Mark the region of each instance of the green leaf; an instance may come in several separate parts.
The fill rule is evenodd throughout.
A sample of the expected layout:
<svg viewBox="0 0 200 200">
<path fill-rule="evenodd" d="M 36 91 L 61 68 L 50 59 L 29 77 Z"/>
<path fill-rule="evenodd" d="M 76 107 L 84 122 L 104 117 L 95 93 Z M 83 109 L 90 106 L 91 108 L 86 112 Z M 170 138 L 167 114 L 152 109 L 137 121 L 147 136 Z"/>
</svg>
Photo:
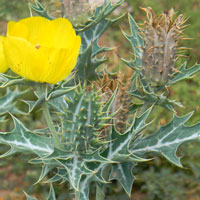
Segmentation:
<svg viewBox="0 0 200 200">
<path fill-rule="evenodd" d="M 81 200 L 89 200 L 89 195 L 90 185 L 92 181 L 93 176 L 92 175 L 88 176 L 87 176 L 81 179 L 80 184 L 79 190 L 74 192 L 76 192 L 76 197 L 79 197 L 76 199 Z"/>
<path fill-rule="evenodd" d="M 99 23 L 102 19 L 104 19 L 110 14 L 118 7 L 124 2 L 124 0 L 120 0 L 117 2 L 113 4 L 112 1 L 113 0 L 106 0 L 102 6 L 96 8 L 96 9 L 92 17 L 88 20 L 87 24 L 83 25 L 80 25 L 75 28 L 77 32 L 82 32 L 87 30 L 93 26 L 94 26 Z"/>
<path fill-rule="evenodd" d="M 129 94 L 143 101 L 144 101 L 145 104 L 153 105 L 157 105 L 161 107 L 165 108 L 173 112 L 175 112 L 174 106 L 183 107 L 181 103 L 174 101 L 176 100 L 171 100 L 167 98 L 168 97 L 163 94 L 155 94 L 154 92 L 150 92 L 148 91 L 143 87 L 141 90 L 137 89 L 134 91 L 130 91 Z"/>
<path fill-rule="evenodd" d="M 126 132 L 122 134 L 116 131 L 116 130 L 113 125 L 113 127 L 111 132 L 111 136 L 108 148 L 105 152 L 102 153 L 102 155 L 108 159 L 117 162 L 115 163 L 128 162 L 142 162 L 146 160 L 144 159 L 143 159 L 139 157 L 132 154 L 129 150 L 129 148 L 130 144 L 135 137 L 135 131 L 137 128 L 137 132 L 138 134 L 139 130 L 142 130 L 142 125 L 141 125 L 143 122 L 141 119 L 141 124 L 137 123 L 136 125 L 135 122 L 136 119 L 134 118 L 132 123 L 130 127 L 126 131 Z M 144 127 L 146 126 L 145 121 L 144 123 Z M 145 120 L 145 116 L 143 119 Z"/>
<path fill-rule="evenodd" d="M 164 157 L 174 164 L 181 167 L 182 166 L 179 157 L 177 157 L 176 152 L 179 146 L 183 143 L 199 139 L 200 133 L 200 123 L 189 127 L 184 125 L 189 119 L 192 115 L 192 113 L 191 113 L 182 117 L 174 116 L 170 123 L 165 126 L 161 127 L 155 134 L 148 136 L 144 138 L 139 137 L 133 144 L 132 151 L 135 154 L 139 156 L 145 156 L 143 155 L 149 152 L 153 152 L 162 154 Z"/>
<path fill-rule="evenodd" d="M 123 134 L 121 134 L 114 129 L 114 127 L 113 126 L 111 136 L 111 140 L 109 144 L 108 156 L 106 157 L 109 159 L 118 162 L 123 162 L 130 158 L 130 154 L 128 148 L 129 150 L 129 145 L 134 136 L 131 132 L 127 132 Z"/>
<path fill-rule="evenodd" d="M 26 196 L 26 199 L 29 200 L 37 200 L 37 198 L 33 197 L 32 197 L 26 193 L 24 192 Z"/>
<path fill-rule="evenodd" d="M 142 131 L 149 125 L 151 124 L 151 122 L 147 123 L 146 122 L 146 121 L 152 110 L 153 106 L 151 106 L 151 107 L 147 109 L 147 108 L 145 109 L 143 113 L 139 114 L 141 115 L 137 117 L 136 116 L 133 124 L 133 129 L 135 137 L 136 136 L 138 136 L 141 132 Z M 137 116 L 137 113 L 136 114 Z"/>
<path fill-rule="evenodd" d="M 131 15 L 129 14 L 128 16 L 130 28 L 131 30 L 131 35 L 129 35 L 124 32 L 123 33 L 124 35 L 128 40 L 131 44 L 135 57 L 134 61 L 130 61 L 123 59 L 122 60 L 123 62 L 133 69 L 139 72 L 140 72 L 140 68 L 138 67 L 142 66 L 142 52 L 141 50 L 144 46 L 144 42 L 142 38 L 141 31 L 138 26 L 137 24 Z"/>
<path fill-rule="evenodd" d="M 46 18 L 51 20 L 56 19 L 50 15 L 49 14 L 46 10 L 38 0 L 35 0 L 35 5 L 34 5 L 31 3 L 29 3 L 30 6 L 32 10 L 33 10 L 39 15 Z"/>
<path fill-rule="evenodd" d="M 53 159 L 65 160 L 72 159 L 74 155 L 72 152 L 69 152 L 65 151 L 55 148 L 54 147 L 54 151 L 49 155 L 47 157 L 43 157 L 42 160 L 55 160 Z"/>
<path fill-rule="evenodd" d="M 94 172 L 88 169 L 85 165 L 84 161 L 79 158 L 75 153 L 73 157 L 74 158 L 65 161 L 61 160 L 58 160 L 59 163 L 65 168 L 68 173 L 70 185 L 76 190 L 79 190 L 79 184 L 81 179 L 83 175 L 86 175 L 94 173 Z"/>
<path fill-rule="evenodd" d="M 93 58 L 92 54 L 92 50 L 93 46 L 92 43 L 88 48 L 83 51 L 85 52 L 80 53 L 78 58 L 78 62 L 77 63 L 76 68 L 78 71 L 77 73 L 81 81 L 82 80 L 95 80 L 97 77 L 98 76 L 97 71 L 96 71 L 99 66 L 107 60 L 103 58 L 101 59 L 99 59 Z"/>
<path fill-rule="evenodd" d="M 52 184 L 51 183 L 50 188 L 49 195 L 47 199 L 48 200 L 56 200 L 55 192 Z"/>
<path fill-rule="evenodd" d="M 5 123 L 7 121 L 5 116 L 0 116 L 0 123 Z"/>
<path fill-rule="evenodd" d="M 68 173 L 66 170 L 67 169 L 58 168 L 58 170 L 56 174 L 52 177 L 45 181 L 43 182 L 46 183 L 50 183 L 57 182 L 59 181 L 63 183 L 65 182 L 69 182 L 69 178 Z"/>
<path fill-rule="evenodd" d="M 187 62 L 184 62 L 178 70 L 180 71 L 176 73 L 169 81 L 168 85 L 171 85 L 177 82 L 185 79 L 190 78 L 196 73 L 200 70 L 200 64 L 196 64 L 193 66 L 189 68 L 186 68 L 187 64 Z"/>
<path fill-rule="evenodd" d="M 12 91 L 8 88 L 7 87 L 6 94 L 2 97 L 0 99 L 0 115 L 2 115 L 9 112 L 13 114 L 26 114 L 15 107 L 17 99 L 21 96 L 25 94 L 27 91 L 28 90 L 20 91 L 19 91 L 17 87 L 16 89 Z"/>
<path fill-rule="evenodd" d="M 135 179 L 132 173 L 133 168 L 135 165 L 135 163 L 131 163 L 123 162 L 125 163 L 120 163 L 114 164 L 112 165 L 112 169 L 111 174 L 109 179 L 112 180 L 118 180 L 124 189 L 125 191 L 128 195 L 130 198 L 131 194 L 132 186 Z"/>
<path fill-rule="evenodd" d="M 65 99 L 66 99 L 65 96 L 61 96 L 50 100 L 48 103 L 52 109 L 53 108 L 56 112 L 59 112 L 63 114 L 64 114 L 64 110 L 69 107 L 68 106 L 68 105 Z"/>
<path fill-rule="evenodd" d="M 109 159 L 103 157 L 102 155 L 101 157 L 99 150 L 96 151 L 90 154 L 85 154 L 81 155 L 81 158 L 84 159 L 85 162 L 96 162 L 107 163 L 111 163 L 114 161 L 108 160 Z"/>
<path fill-rule="evenodd" d="M 97 69 L 100 65 L 106 61 L 107 60 L 102 57 L 97 59 L 96 56 L 100 53 L 105 52 L 111 50 L 111 48 L 103 47 L 99 46 L 98 42 L 103 33 L 107 30 L 107 28 L 120 19 L 122 17 L 112 20 L 104 18 L 107 16 L 123 2 L 123 0 L 122 0 L 117 3 L 112 5 L 111 1 L 109 1 L 105 2 L 103 6 L 96 9 L 94 15 L 88 23 L 87 25 L 77 27 L 76 31 L 78 32 L 81 37 L 82 41 L 81 49 L 76 67 L 80 80 L 94 80 L 98 77 Z"/>
<path fill-rule="evenodd" d="M 42 180 L 46 175 L 47 177 L 47 175 L 54 167 L 53 165 L 51 168 L 51 166 L 44 164 L 42 167 L 42 172 L 41 170 L 40 176 L 36 183 L 34 184 L 36 184 L 42 181 Z"/>
<path fill-rule="evenodd" d="M 62 98 L 64 98 L 63 96 L 69 93 L 74 90 L 78 87 L 78 85 L 74 86 L 70 86 L 68 85 L 70 81 L 75 77 L 73 76 L 62 82 L 58 85 L 54 85 L 54 87 L 53 88 L 47 84 L 46 85 L 42 84 L 41 83 L 40 87 L 45 86 L 45 92 L 41 95 L 38 94 L 38 92 L 35 92 L 35 94 L 38 99 L 35 101 L 30 101 L 24 100 L 23 102 L 27 104 L 29 107 L 29 113 L 33 111 L 33 110 L 39 106 L 44 102 L 49 102 L 49 103 L 52 107 L 52 102 L 53 103 L 58 103 L 59 100 L 55 101 L 57 100 L 51 101 L 59 97 L 61 98 L 60 101 L 62 101 L 62 106 L 67 106 L 67 104 L 63 105 L 64 104 L 64 100 Z M 57 104 L 54 106 L 53 107 L 59 109 L 59 110 L 64 107 L 57 106 L 59 105 Z"/>
<path fill-rule="evenodd" d="M 40 136 L 32 132 L 26 128 L 25 127 L 18 119 L 13 116 L 12 116 L 14 123 L 14 127 L 13 131 L 9 132 L 0 132 L 0 144 L 5 144 L 10 146 L 11 148 L 8 152 L 0 156 L 1 157 L 7 156 L 17 152 L 31 152 L 41 157 L 46 156 L 52 153 L 53 151 L 53 142 L 51 138 L 45 137 Z"/>
<path fill-rule="evenodd" d="M 5 88 L 9 86 L 20 85 L 27 85 L 32 86 L 37 85 L 37 83 L 24 79 L 18 76 L 16 76 L 16 77 L 1 73 L 0 74 L 0 88 Z"/>
</svg>

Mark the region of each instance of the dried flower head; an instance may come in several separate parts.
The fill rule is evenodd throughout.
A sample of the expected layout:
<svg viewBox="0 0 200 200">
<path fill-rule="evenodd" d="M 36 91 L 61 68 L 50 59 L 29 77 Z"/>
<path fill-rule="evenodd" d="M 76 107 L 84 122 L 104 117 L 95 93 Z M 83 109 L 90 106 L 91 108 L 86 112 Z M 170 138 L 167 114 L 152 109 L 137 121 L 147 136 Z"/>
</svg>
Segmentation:
<svg viewBox="0 0 200 200">
<path fill-rule="evenodd" d="M 95 86 L 99 91 L 101 94 L 101 102 L 106 103 L 107 103 L 116 90 L 116 94 L 115 99 L 112 104 L 111 109 L 112 113 L 113 113 L 117 112 L 114 118 L 115 129 L 121 132 L 125 131 L 127 126 L 128 126 L 128 121 L 129 113 L 128 115 L 129 110 L 132 105 L 132 104 L 130 100 L 131 98 L 127 91 L 130 89 L 130 77 L 125 77 L 123 73 L 119 73 L 118 75 L 110 77 L 108 74 L 104 73 L 104 76 L 100 79 L 94 82 Z"/>
<path fill-rule="evenodd" d="M 180 38 L 180 35 L 183 31 L 183 25 L 185 22 L 184 16 L 182 14 L 178 15 L 174 20 L 175 13 L 173 9 L 168 10 L 170 11 L 165 11 L 160 15 L 156 15 L 152 8 L 148 7 L 149 8 L 142 8 L 146 13 L 148 19 L 144 23 L 143 37 L 145 42 L 145 47 L 143 50 L 142 62 L 143 66 L 142 68 L 143 74 L 146 80 L 148 80 L 151 84 L 156 86 L 160 85 L 164 85 L 167 83 L 175 70 L 175 62 L 177 57 L 176 53 L 177 47 L 178 42 Z"/>
</svg>

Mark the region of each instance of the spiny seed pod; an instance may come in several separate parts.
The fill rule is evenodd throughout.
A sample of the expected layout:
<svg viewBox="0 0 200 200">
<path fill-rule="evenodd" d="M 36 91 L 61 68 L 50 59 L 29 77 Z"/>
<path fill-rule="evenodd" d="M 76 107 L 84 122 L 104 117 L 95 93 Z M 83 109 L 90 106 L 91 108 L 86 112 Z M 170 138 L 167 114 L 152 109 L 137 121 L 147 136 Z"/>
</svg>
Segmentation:
<svg viewBox="0 0 200 200">
<path fill-rule="evenodd" d="M 143 50 L 142 63 L 143 64 L 142 69 L 143 74 L 146 80 L 154 86 L 161 86 L 167 84 L 174 71 L 176 71 L 175 66 L 175 62 L 177 57 L 176 53 L 178 41 L 180 39 L 180 35 L 183 31 L 183 25 L 185 21 L 184 17 L 181 13 L 176 19 L 173 19 L 175 13 L 173 9 L 168 10 L 170 11 L 165 11 L 160 15 L 156 16 L 152 8 L 148 7 L 149 8 L 142 8 L 146 13 L 147 17 L 147 21 L 144 22 L 143 39 L 144 37 L 145 46 Z"/>
<path fill-rule="evenodd" d="M 107 136 L 103 130 L 110 126 L 110 122 L 111 118 L 106 108 L 105 111 L 105 104 L 100 101 L 101 97 L 99 93 L 90 88 L 85 89 L 81 87 L 75 90 L 74 95 L 72 99 L 67 99 L 68 107 L 61 116 L 62 122 L 65 130 L 63 137 L 63 144 L 65 144 L 70 151 L 91 152 L 96 150 L 104 145 L 107 141 Z"/>
</svg>

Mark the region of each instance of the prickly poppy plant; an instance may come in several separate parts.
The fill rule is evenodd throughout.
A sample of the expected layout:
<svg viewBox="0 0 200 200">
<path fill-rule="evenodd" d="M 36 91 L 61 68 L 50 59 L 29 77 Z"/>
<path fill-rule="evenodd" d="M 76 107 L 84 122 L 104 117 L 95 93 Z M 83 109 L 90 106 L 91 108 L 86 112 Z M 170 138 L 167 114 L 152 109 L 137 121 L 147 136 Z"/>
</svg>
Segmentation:
<svg viewBox="0 0 200 200">
<path fill-rule="evenodd" d="M 53 183 L 68 183 L 76 200 L 90 200 L 90 192 L 94 184 L 96 185 L 96 196 L 91 199 L 105 200 L 105 187 L 114 180 L 118 181 L 126 193 L 130 197 L 135 177 L 132 171 L 136 164 L 149 161 L 148 152 L 152 157 L 160 154 L 173 164 L 182 167 L 180 159 L 176 154 L 177 149 L 184 143 L 199 139 L 200 129 L 200 124 L 189 126 L 185 125 L 191 117 L 192 113 L 182 116 L 176 116 L 176 107 L 182 105 L 178 102 L 168 99 L 166 88 L 184 79 L 191 77 L 200 70 L 199 63 L 189 68 L 185 62 L 179 67 L 175 67 L 178 43 L 181 38 L 182 28 L 185 21 L 183 15 L 175 16 L 173 9 L 164 12 L 159 15 L 155 14 L 152 8 L 142 8 L 148 15 L 143 27 L 139 27 L 130 14 L 128 17 L 131 34 L 123 33 L 131 45 L 134 57 L 131 61 L 121 58 L 124 68 L 129 67 L 134 72 L 130 80 L 120 80 L 119 75 L 114 74 L 100 68 L 106 59 L 98 54 L 111 50 L 111 48 L 100 46 L 98 41 L 109 26 L 122 18 L 113 19 L 107 18 L 113 11 L 122 4 L 123 0 L 116 2 L 105 0 L 103 4 L 96 6 L 93 12 L 88 15 L 88 20 L 83 24 L 72 24 L 65 16 L 65 5 L 61 6 L 62 10 L 62 18 L 54 19 L 37 0 L 34 5 L 30 4 L 31 9 L 40 16 L 23 19 L 17 22 L 9 22 L 6 36 L 0 38 L 0 89 L 7 92 L 0 99 L 0 122 L 8 123 L 7 119 L 13 118 L 14 127 L 11 131 L 5 130 L 0 133 L 0 144 L 11 146 L 9 150 L 0 156 L 2 160 L 5 156 L 12 156 L 17 153 L 28 153 L 34 157 L 28 162 L 42 168 L 41 174 L 36 183 L 44 182 L 50 185 L 49 200 L 56 199 L 56 194 L 53 187 Z M 159 106 L 174 114 L 169 123 L 155 130 L 152 134 L 148 135 L 148 129 L 153 123 L 148 121 L 153 109 Z M 38 120 L 46 120 L 46 126 L 41 129 L 32 130 L 23 120 L 24 115 L 30 116 L 39 110 L 43 111 Z M 35 96 L 30 100 L 25 97 L 28 92 Z M 33 200 L 37 199 L 25 193 L 27 200 Z M 24 104 L 21 108 L 16 105 L 18 101 Z M 136 99 L 140 100 L 140 104 L 136 104 Z M 25 112 L 24 106 L 28 108 Z"/>
</svg>

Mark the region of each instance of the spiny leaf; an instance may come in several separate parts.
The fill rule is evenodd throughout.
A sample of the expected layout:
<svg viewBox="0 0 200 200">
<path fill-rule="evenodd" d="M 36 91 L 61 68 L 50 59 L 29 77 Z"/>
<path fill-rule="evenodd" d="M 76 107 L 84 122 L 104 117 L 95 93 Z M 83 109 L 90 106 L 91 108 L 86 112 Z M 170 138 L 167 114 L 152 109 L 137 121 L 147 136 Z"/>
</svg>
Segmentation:
<svg viewBox="0 0 200 200">
<path fill-rule="evenodd" d="M 108 100 L 103 108 L 102 112 L 107 113 L 109 113 L 111 109 L 113 103 L 115 99 L 117 94 L 118 88 L 116 88 L 114 92 L 113 91 L 112 95 L 109 100 Z"/>
<path fill-rule="evenodd" d="M 16 89 L 12 91 L 8 88 L 7 87 L 6 94 L 2 97 L 0 99 L 0 115 L 2 115 L 9 112 L 15 114 L 26 114 L 15 107 L 16 103 L 16 101 L 20 96 L 24 95 L 27 91 L 28 90 L 20 91 L 19 91 L 17 87 Z"/>
<path fill-rule="evenodd" d="M 128 16 L 130 28 L 131 28 L 131 35 L 129 35 L 124 32 L 123 33 L 124 35 L 128 40 L 131 44 L 133 51 L 135 55 L 135 57 L 134 61 L 130 61 L 123 59 L 121 60 L 125 63 L 130 67 L 135 70 L 139 72 L 140 72 L 140 68 L 137 68 L 143 65 L 142 64 L 142 52 L 141 50 L 144 46 L 144 42 L 142 38 L 141 32 L 137 24 L 130 14 Z"/>
<path fill-rule="evenodd" d="M 187 62 L 184 62 L 178 70 L 179 72 L 176 73 L 169 81 L 168 85 L 170 85 L 175 84 L 175 83 L 184 79 L 190 78 L 196 73 L 200 70 L 200 64 L 196 64 L 189 68 L 186 68 L 187 64 Z"/>
<path fill-rule="evenodd" d="M 0 123 L 5 123 L 7 121 L 5 116 L 0 116 Z"/>
<path fill-rule="evenodd" d="M 91 44 L 90 46 L 81 53 L 79 54 L 78 61 L 76 67 L 76 69 L 79 71 L 77 72 L 80 79 L 81 80 L 94 80 L 96 79 L 98 75 L 96 71 L 99 66 L 107 60 L 103 58 L 99 59 L 97 59 L 92 57 L 92 51 L 93 45 Z"/>
<path fill-rule="evenodd" d="M 74 155 L 70 152 L 59 150 L 61 149 L 54 148 L 54 151 L 49 155 L 47 157 L 43 157 L 42 160 L 51 160 L 55 159 L 64 160 L 72 159 Z"/>
<path fill-rule="evenodd" d="M 46 175 L 47 177 L 47 174 L 53 169 L 53 165 L 52 167 L 48 165 L 44 164 L 42 167 L 42 172 L 41 170 L 40 177 L 39 178 L 35 184 L 36 184 L 42 181 L 42 180 Z"/>
<path fill-rule="evenodd" d="M 9 155 L 16 152 L 31 152 L 40 156 L 40 157 L 49 155 L 50 154 L 53 152 L 53 145 L 52 147 L 53 142 L 51 138 L 45 137 L 40 136 L 32 132 L 26 128 L 25 127 L 18 119 L 13 116 L 12 116 L 14 123 L 15 127 L 14 127 L 13 131 L 9 132 L 0 132 L 0 144 L 5 144 L 10 146 L 11 148 Z"/>
<path fill-rule="evenodd" d="M 92 19 L 86 26 L 77 28 L 77 32 L 78 32 L 82 39 L 82 42 L 81 49 L 76 67 L 78 71 L 79 78 L 83 81 L 84 80 L 94 80 L 97 78 L 98 74 L 96 71 L 99 66 L 107 60 L 103 57 L 99 59 L 99 57 L 97 60 L 96 56 L 100 53 L 105 52 L 111 50 L 111 48 L 103 47 L 99 46 L 98 42 L 103 33 L 107 30 L 107 28 L 120 19 L 121 18 L 113 19 L 115 20 L 111 20 L 104 18 L 108 15 L 124 1 L 120 1 L 112 6 L 111 1 L 107 1 L 103 6 L 96 9 L 94 16 Z"/>
<path fill-rule="evenodd" d="M 31 3 L 29 3 L 30 6 L 32 10 L 33 10 L 38 14 L 41 16 L 46 18 L 52 20 L 55 18 L 50 15 L 49 14 L 46 10 L 38 0 L 35 0 L 35 5 L 34 5 Z"/>
<path fill-rule="evenodd" d="M 37 200 L 37 198 L 33 197 L 32 197 L 25 192 L 24 192 L 26 196 L 26 199 L 29 200 Z"/>
<path fill-rule="evenodd" d="M 190 113 L 182 117 L 174 116 L 170 123 L 165 126 L 161 127 L 159 131 L 152 135 L 148 136 L 144 138 L 139 137 L 133 144 L 132 152 L 137 155 L 139 156 L 143 156 L 145 154 L 149 152 L 153 152 L 160 153 L 167 159 L 174 164 L 178 166 L 182 166 L 180 162 L 180 158 L 177 157 L 176 152 L 179 146 L 183 143 L 199 139 L 200 133 L 200 124 L 197 124 L 189 127 L 184 125 L 189 119 L 190 118 L 192 114 Z"/>
<path fill-rule="evenodd" d="M 133 168 L 135 165 L 135 163 L 131 163 L 123 162 L 125 163 L 120 163 L 114 164 L 112 165 L 112 169 L 111 174 L 109 178 L 111 180 L 118 180 L 124 189 L 125 191 L 128 195 L 130 198 L 131 194 L 132 186 L 135 179 L 132 173 Z"/>
<path fill-rule="evenodd" d="M 133 134 L 129 133 L 131 132 L 126 132 L 125 134 L 121 134 L 116 131 L 113 126 L 111 136 L 111 140 L 109 144 L 108 156 L 107 157 L 108 159 L 120 162 L 123 160 L 124 161 L 128 159 L 129 159 L 130 155 L 129 150 L 128 152 L 129 145 L 131 141 L 133 138 Z"/>
<path fill-rule="evenodd" d="M 151 122 L 147 123 L 146 122 L 146 121 L 152 110 L 153 106 L 151 106 L 151 107 L 147 109 L 147 108 L 145 109 L 143 113 L 140 114 L 140 116 L 136 117 L 135 118 L 133 126 L 135 134 L 135 136 L 136 136 L 149 125 L 151 124 Z M 137 116 L 137 113 L 136 114 Z"/>
<path fill-rule="evenodd" d="M 119 0 L 117 3 L 113 4 L 112 5 L 112 0 L 106 0 L 102 6 L 96 8 L 96 9 L 92 17 L 90 18 L 89 19 L 87 24 L 81 25 L 80 25 L 76 27 L 75 28 L 77 32 L 82 32 L 87 30 L 93 26 L 94 26 L 100 22 L 100 21 L 104 19 L 118 7 L 122 4 L 124 0 Z"/>
<path fill-rule="evenodd" d="M 79 200 L 89 200 L 89 193 L 90 185 L 92 181 L 92 176 L 86 176 L 82 178 L 80 182 L 80 186 L 78 191 L 74 191 L 78 194 L 75 195 L 77 196 Z"/>
<path fill-rule="evenodd" d="M 52 102 L 49 100 L 52 100 L 62 96 L 67 94 L 74 90 L 79 86 L 67 86 L 68 82 L 72 81 L 71 80 L 71 78 L 70 78 L 65 81 L 62 82 L 58 85 L 56 85 L 52 88 L 48 86 L 50 85 L 46 85 L 45 92 L 43 94 L 39 95 L 38 92 L 35 92 L 35 94 L 38 99 L 35 101 L 30 101 L 24 100 L 23 102 L 27 104 L 29 107 L 29 113 L 31 112 L 40 105 L 44 102 L 46 101 L 47 102 L 49 101 L 51 106 L 52 106 Z M 62 103 L 63 105 L 64 101 L 62 98 Z M 57 108 L 59 108 L 58 105 L 57 106 L 56 104 Z M 66 103 L 65 106 L 67 105 Z M 40 86 L 42 86 L 41 84 Z"/>
<path fill-rule="evenodd" d="M 56 112 L 59 112 L 63 114 L 64 114 L 64 110 L 68 108 L 68 105 L 65 99 L 66 99 L 65 96 L 61 96 L 50 100 L 48 103 L 52 109 L 53 108 Z"/>
<path fill-rule="evenodd" d="M 56 174 L 52 177 L 45 181 L 43 182 L 46 183 L 50 183 L 57 182 L 59 181 L 63 183 L 64 182 L 69 182 L 69 178 L 68 173 L 66 170 L 67 169 L 58 168 L 58 170 Z"/>
<path fill-rule="evenodd" d="M 81 178 L 84 175 L 91 174 L 94 172 L 90 170 L 85 166 L 84 161 L 81 160 L 78 156 L 74 154 L 73 158 L 69 160 L 65 161 L 61 160 L 58 161 L 66 170 L 68 173 L 70 184 L 75 190 L 79 190 L 79 185 Z"/>
<path fill-rule="evenodd" d="M 181 103 L 174 101 L 176 100 L 171 100 L 167 98 L 168 97 L 163 94 L 159 95 L 152 92 L 148 92 L 148 91 L 144 89 L 144 86 L 142 90 L 141 88 L 141 92 L 139 89 L 137 89 L 134 91 L 130 91 L 129 93 L 133 96 L 143 101 L 144 101 L 145 104 L 149 104 L 150 106 L 154 104 L 165 108 L 173 112 L 175 112 L 175 111 L 174 107 L 176 106 L 183 107 Z"/>
<path fill-rule="evenodd" d="M 56 200 L 55 192 L 52 184 L 51 183 L 50 188 L 49 195 L 47 199 L 48 200 Z"/>
<path fill-rule="evenodd" d="M 84 159 L 85 162 L 96 162 L 107 163 L 111 163 L 114 161 L 108 160 L 109 159 L 103 157 L 102 155 L 101 157 L 99 150 L 96 151 L 90 154 L 85 154 L 81 155 L 82 159 Z"/>
<path fill-rule="evenodd" d="M 138 162 L 145 161 L 145 160 L 139 157 L 133 155 L 129 150 L 129 146 L 131 142 L 134 138 L 135 133 L 134 132 L 133 127 L 133 123 L 132 126 L 123 134 L 120 133 L 116 131 L 114 127 L 113 127 L 111 132 L 111 136 L 108 148 L 105 152 L 102 153 L 103 156 L 112 161 L 117 163 L 126 162 Z"/>
<path fill-rule="evenodd" d="M 1 73 L 0 74 L 0 88 L 5 88 L 9 86 L 20 85 L 27 85 L 32 86 L 37 85 L 37 83 L 24 79 L 18 76 L 16 76 L 16 77 Z"/>
<path fill-rule="evenodd" d="M 110 140 L 108 147 L 106 151 L 101 154 L 108 159 L 109 159 L 118 163 L 125 162 L 142 162 L 147 161 L 147 160 L 140 157 L 136 156 L 130 152 L 130 145 L 135 138 L 148 124 L 147 122 L 146 124 L 146 120 L 149 115 L 151 111 L 152 107 L 151 107 L 141 114 L 140 116 L 136 117 L 137 114 L 133 117 L 132 122 L 128 129 L 122 134 L 116 131 L 116 130 L 113 125 Z"/>
</svg>

